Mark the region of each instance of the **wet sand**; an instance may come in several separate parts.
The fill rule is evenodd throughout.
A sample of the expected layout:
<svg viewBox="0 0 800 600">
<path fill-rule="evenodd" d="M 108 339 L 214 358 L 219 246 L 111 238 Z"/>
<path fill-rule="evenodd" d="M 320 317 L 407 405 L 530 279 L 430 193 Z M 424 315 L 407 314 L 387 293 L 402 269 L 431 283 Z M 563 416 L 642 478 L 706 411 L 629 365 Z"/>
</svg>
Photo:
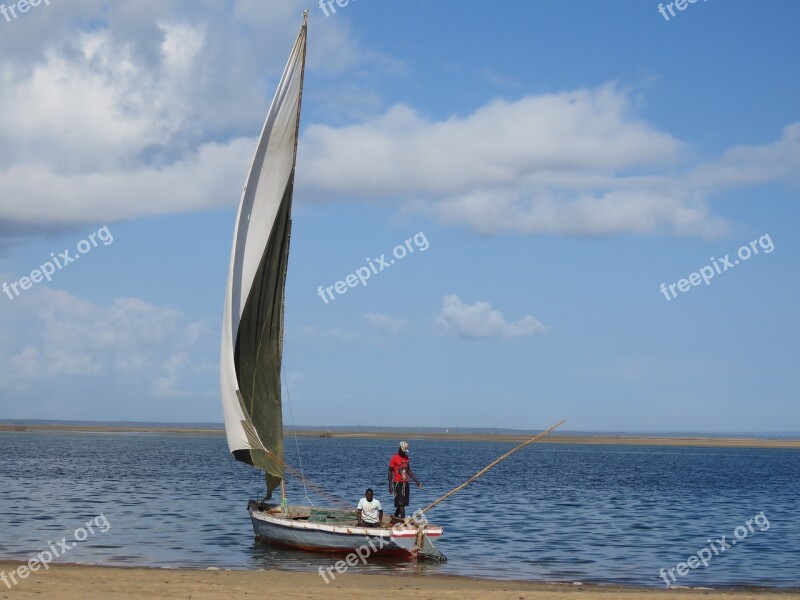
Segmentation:
<svg viewBox="0 0 800 600">
<path fill-rule="evenodd" d="M 255 598 L 309 599 L 324 598 L 332 600 L 390 598 L 402 600 L 460 600 L 464 598 L 515 600 L 634 600 L 638 598 L 696 600 L 703 598 L 726 596 L 741 600 L 762 598 L 800 599 L 800 592 L 708 590 L 670 590 L 565 584 L 550 585 L 521 582 L 505 582 L 441 576 L 400 576 L 343 574 L 327 584 L 315 573 L 272 571 L 238 571 L 117 568 L 63 565 L 51 565 L 48 571 L 39 570 L 9 589 L 0 582 L 0 598 L 16 599 L 39 598 L 67 600 L 144 599 L 155 598 L 205 600 L 221 600 Z M 0 572 L 8 573 L 19 565 L 0 561 Z"/>
<path fill-rule="evenodd" d="M 676 437 L 643 436 L 639 435 L 563 435 L 556 432 L 536 443 L 553 444 L 611 445 L 669 446 L 676 447 L 727 447 L 800 449 L 800 439 L 782 439 L 747 437 L 700 437 L 696 436 Z M 469 441 L 523 442 L 533 435 L 505 434 L 455 433 L 457 434 L 405 431 L 401 430 L 390 432 L 358 432 L 336 431 L 327 433 L 317 430 L 299 430 L 295 433 L 301 437 L 358 438 L 367 439 Z M 33 432 L 39 431 L 85 433 L 171 434 L 184 435 L 224 436 L 223 429 L 203 429 L 159 427 L 70 425 L 20 425 L 0 423 L 0 431 Z"/>
</svg>

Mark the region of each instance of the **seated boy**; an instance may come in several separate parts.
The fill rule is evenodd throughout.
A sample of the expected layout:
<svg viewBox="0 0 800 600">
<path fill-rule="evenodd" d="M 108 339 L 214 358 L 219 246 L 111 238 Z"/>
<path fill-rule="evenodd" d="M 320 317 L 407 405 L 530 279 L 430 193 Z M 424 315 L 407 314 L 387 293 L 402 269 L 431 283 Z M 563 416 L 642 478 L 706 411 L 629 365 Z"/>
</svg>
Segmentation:
<svg viewBox="0 0 800 600">
<path fill-rule="evenodd" d="M 357 521 L 359 526 L 368 527 L 377 527 L 381 526 L 383 515 L 382 505 L 379 500 L 374 499 L 374 494 L 372 489 L 368 488 L 365 493 L 365 497 L 360 500 L 357 506 Z"/>
</svg>

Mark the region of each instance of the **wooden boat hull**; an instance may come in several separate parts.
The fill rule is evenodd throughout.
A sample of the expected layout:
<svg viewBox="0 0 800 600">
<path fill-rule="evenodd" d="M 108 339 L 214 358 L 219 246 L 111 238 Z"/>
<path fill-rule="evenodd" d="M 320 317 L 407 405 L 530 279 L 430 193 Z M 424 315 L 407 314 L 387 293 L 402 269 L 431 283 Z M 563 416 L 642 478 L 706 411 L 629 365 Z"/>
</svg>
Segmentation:
<svg viewBox="0 0 800 600">
<path fill-rule="evenodd" d="M 414 558 L 419 554 L 418 536 L 419 532 L 417 526 L 372 528 L 360 527 L 354 524 L 331 524 L 288 518 L 272 507 L 259 507 L 255 502 L 251 502 L 248 508 L 256 537 L 260 542 L 309 551 L 339 553 L 346 554 L 356 552 L 360 549 L 362 554 Z M 426 524 L 423 530 L 429 541 L 434 543 L 444 532 L 441 527 Z"/>
</svg>

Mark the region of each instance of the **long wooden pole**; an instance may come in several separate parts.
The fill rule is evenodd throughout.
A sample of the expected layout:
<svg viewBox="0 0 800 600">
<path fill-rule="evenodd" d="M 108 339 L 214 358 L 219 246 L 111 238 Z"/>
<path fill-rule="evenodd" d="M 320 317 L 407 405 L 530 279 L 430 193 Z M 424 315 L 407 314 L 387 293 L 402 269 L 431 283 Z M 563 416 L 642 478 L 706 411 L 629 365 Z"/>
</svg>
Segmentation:
<svg viewBox="0 0 800 600">
<path fill-rule="evenodd" d="M 431 509 L 444 500 L 459 491 L 463 489 L 495 466 L 513 454 L 532 443 L 545 436 L 567 421 L 563 420 L 530 439 L 514 448 L 491 463 L 463 483 L 439 498 L 424 508 L 415 512 L 413 516 L 405 520 L 403 525 L 407 525 L 418 515 L 420 515 Z"/>
</svg>

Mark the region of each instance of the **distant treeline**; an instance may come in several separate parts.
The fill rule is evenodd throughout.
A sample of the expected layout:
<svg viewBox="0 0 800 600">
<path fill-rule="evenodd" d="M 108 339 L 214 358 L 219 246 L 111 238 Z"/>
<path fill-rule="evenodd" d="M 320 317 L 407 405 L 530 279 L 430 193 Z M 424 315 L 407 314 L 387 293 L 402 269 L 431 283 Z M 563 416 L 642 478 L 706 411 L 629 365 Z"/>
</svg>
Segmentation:
<svg viewBox="0 0 800 600">
<path fill-rule="evenodd" d="M 521 436 L 538 434 L 542 429 L 524 429 L 469 427 L 404 427 L 400 426 L 390 427 L 360 426 L 351 425 L 343 426 L 290 425 L 284 424 L 284 432 L 316 432 L 322 435 L 338 433 L 391 434 L 407 435 L 416 433 L 427 434 Z M 52 427 L 64 426 L 77 427 L 110 427 L 203 430 L 224 430 L 223 423 L 202 422 L 186 423 L 134 421 L 102 421 L 22 419 L 1 419 L 0 425 L 21 427 L 26 425 Z M 752 438 L 773 439 L 798 439 L 800 432 L 791 433 L 764 433 L 742 432 L 719 433 L 697 432 L 643 432 L 558 430 L 550 434 L 551 436 L 612 437 L 678 437 L 728 438 L 740 436 Z"/>
</svg>

